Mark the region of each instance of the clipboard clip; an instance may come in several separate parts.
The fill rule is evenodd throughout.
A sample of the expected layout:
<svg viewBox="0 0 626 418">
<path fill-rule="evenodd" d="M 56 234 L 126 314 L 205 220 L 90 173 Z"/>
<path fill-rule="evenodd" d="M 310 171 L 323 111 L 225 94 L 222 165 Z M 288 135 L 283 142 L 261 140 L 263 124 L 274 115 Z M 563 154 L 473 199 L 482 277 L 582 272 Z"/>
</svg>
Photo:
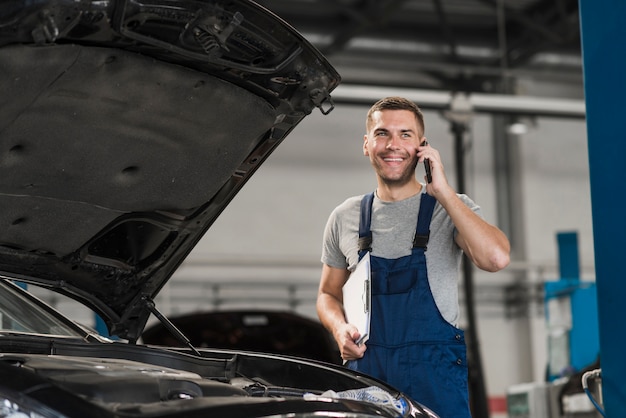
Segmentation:
<svg viewBox="0 0 626 418">
<path fill-rule="evenodd" d="M 369 292 L 370 292 L 369 280 L 365 280 L 367 281 L 364 281 L 364 285 L 363 298 L 364 298 L 363 303 L 364 313 L 365 313 L 369 312 L 370 308 L 369 304 L 370 298 Z"/>
</svg>

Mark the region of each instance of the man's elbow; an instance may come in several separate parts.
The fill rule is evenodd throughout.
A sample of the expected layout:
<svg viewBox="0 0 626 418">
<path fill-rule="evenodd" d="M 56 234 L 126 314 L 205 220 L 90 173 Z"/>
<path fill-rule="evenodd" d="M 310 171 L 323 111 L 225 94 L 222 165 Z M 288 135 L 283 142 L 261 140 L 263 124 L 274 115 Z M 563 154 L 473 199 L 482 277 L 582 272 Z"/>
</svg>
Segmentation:
<svg viewBox="0 0 626 418">
<path fill-rule="evenodd" d="M 509 265 L 510 261 L 510 252 L 506 249 L 501 248 L 497 248 L 492 251 L 487 260 L 484 264 L 479 267 L 484 270 L 490 272 L 496 272 L 501 270 L 505 268 Z"/>
</svg>

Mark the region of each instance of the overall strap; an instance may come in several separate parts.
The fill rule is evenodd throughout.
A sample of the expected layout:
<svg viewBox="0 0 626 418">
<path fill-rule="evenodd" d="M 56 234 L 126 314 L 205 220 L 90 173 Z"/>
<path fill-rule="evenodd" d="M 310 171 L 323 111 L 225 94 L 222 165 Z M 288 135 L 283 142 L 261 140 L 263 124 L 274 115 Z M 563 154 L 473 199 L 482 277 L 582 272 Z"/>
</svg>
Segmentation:
<svg viewBox="0 0 626 418">
<path fill-rule="evenodd" d="M 424 192 L 421 197 L 419 213 L 418 214 L 418 220 L 416 228 L 416 232 L 413 244 L 413 248 L 422 248 L 426 251 L 429 238 L 430 230 L 430 224 L 436 201 L 436 199 Z"/>
<path fill-rule="evenodd" d="M 366 252 L 371 251 L 372 240 L 371 225 L 371 209 L 374 196 L 374 192 L 364 195 L 361 201 L 359 227 L 359 238 L 358 242 L 359 252 L 359 260 L 364 256 Z"/>
</svg>

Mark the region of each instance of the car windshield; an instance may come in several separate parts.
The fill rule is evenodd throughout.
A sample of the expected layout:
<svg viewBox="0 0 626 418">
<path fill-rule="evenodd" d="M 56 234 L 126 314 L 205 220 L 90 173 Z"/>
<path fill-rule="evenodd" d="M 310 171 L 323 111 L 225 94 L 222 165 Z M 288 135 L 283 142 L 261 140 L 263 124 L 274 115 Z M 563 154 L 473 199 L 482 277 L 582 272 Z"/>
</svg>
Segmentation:
<svg viewBox="0 0 626 418">
<path fill-rule="evenodd" d="M 19 333 L 42 334 L 61 336 L 82 336 L 76 330 L 56 316 L 51 311 L 47 310 L 29 298 L 17 289 L 7 285 L 4 281 L 0 281 L 0 333 L 15 332 Z"/>
</svg>

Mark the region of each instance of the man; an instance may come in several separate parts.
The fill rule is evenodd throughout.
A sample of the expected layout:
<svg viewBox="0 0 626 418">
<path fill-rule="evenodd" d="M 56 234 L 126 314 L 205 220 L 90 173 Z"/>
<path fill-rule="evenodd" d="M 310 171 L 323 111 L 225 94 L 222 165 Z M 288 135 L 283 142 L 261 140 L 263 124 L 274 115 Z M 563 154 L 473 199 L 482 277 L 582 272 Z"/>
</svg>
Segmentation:
<svg viewBox="0 0 626 418">
<path fill-rule="evenodd" d="M 510 243 L 501 230 L 482 219 L 479 207 L 467 196 L 457 194 L 448 183 L 438 151 L 428 144 L 424 135 L 425 126 L 421 110 L 411 101 L 397 97 L 387 97 L 376 102 L 367 114 L 363 151 L 369 158 L 377 176 L 377 187 L 374 194 L 349 198 L 331 213 L 324 234 L 322 257 L 323 266 L 316 308 L 321 321 L 333 335 L 347 366 L 386 381 L 444 417 L 469 417 L 466 353 L 463 331 L 457 328 L 459 314 L 458 299 L 458 274 L 463 251 L 478 268 L 492 272 L 503 269 L 509 264 Z M 372 313 L 369 340 L 364 344 L 356 345 L 360 335 L 355 326 L 346 322 L 343 307 L 342 289 L 360 259 L 369 251 L 372 277 Z M 425 162 L 430 166 L 431 182 L 422 183 L 416 179 L 416 166 Z"/>
</svg>

